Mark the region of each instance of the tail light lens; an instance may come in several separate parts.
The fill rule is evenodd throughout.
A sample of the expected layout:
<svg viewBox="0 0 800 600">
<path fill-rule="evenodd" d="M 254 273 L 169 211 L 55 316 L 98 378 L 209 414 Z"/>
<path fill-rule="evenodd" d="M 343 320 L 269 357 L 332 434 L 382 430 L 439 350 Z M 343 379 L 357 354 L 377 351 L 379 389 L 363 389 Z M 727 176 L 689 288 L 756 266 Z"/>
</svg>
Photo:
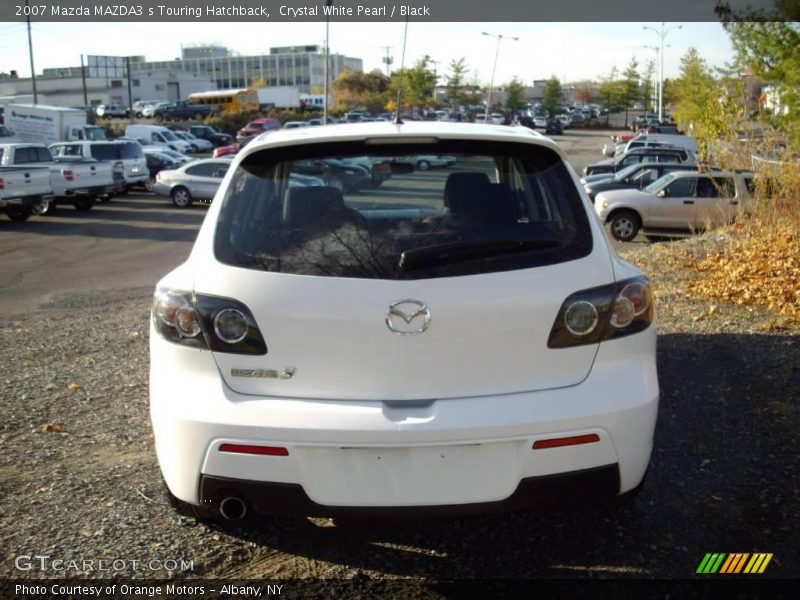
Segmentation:
<svg viewBox="0 0 800 600">
<path fill-rule="evenodd" d="M 64 169 L 63 168 L 62 173 L 63 177 L 68 181 L 72 182 L 73 180 L 74 182 L 74 173 L 72 170 Z"/>
<path fill-rule="evenodd" d="M 0 178 L 0 190 L 3 190 L 5 186 L 3 178 Z"/>
<path fill-rule="evenodd" d="M 654 314 L 654 306 L 651 287 L 646 277 L 638 277 L 612 284 L 580 291 L 569 296 L 562 305 L 557 316 L 548 341 L 548 348 L 558 348 L 597 343 L 601 341 L 633 334 L 644 330 L 651 324 Z"/>
<path fill-rule="evenodd" d="M 174 343 L 191 347 L 228 353 L 262 355 L 267 353 L 267 348 L 262 335 L 249 309 L 242 303 L 232 299 L 193 293 L 187 291 L 159 288 L 154 295 L 152 311 L 152 318 L 155 329 L 164 338 Z"/>
</svg>

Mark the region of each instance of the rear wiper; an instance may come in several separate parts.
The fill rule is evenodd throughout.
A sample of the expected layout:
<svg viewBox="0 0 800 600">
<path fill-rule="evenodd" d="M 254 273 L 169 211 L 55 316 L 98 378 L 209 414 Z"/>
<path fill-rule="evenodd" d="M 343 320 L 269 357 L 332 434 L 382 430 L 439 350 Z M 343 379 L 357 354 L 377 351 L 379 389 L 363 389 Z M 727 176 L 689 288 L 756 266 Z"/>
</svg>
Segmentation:
<svg viewBox="0 0 800 600">
<path fill-rule="evenodd" d="M 410 270 L 432 264 L 446 264 L 463 261 L 490 257 L 501 254 L 506 254 L 554 247 L 559 245 L 558 240 L 546 239 L 529 239 L 467 240 L 422 247 L 404 251 L 400 256 L 399 267 L 406 270 Z"/>
</svg>

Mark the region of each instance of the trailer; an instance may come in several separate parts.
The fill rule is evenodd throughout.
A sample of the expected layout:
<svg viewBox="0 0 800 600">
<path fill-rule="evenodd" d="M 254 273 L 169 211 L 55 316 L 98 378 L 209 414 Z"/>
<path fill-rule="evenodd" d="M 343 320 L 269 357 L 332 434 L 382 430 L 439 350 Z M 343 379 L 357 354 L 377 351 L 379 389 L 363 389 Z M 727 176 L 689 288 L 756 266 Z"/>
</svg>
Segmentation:
<svg viewBox="0 0 800 600">
<path fill-rule="evenodd" d="M 102 128 L 87 124 L 87 115 L 83 110 L 37 104 L 10 104 L 5 107 L 5 126 L 12 131 L 15 138 L 27 143 L 38 143 L 47 145 L 58 142 L 84 140 L 106 140 L 105 132 Z"/>
<path fill-rule="evenodd" d="M 258 97 L 258 103 L 261 110 L 272 108 L 282 108 L 299 109 L 301 105 L 299 89 L 289 86 L 272 87 L 260 88 L 256 90 Z"/>
</svg>

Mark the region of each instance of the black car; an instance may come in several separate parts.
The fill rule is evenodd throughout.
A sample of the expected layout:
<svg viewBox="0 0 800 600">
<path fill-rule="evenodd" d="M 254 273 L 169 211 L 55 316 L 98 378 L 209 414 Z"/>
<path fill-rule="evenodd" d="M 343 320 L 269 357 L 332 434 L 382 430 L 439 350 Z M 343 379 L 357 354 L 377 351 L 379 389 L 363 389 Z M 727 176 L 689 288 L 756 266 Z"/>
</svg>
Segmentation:
<svg viewBox="0 0 800 600">
<path fill-rule="evenodd" d="M 563 134 L 563 125 L 560 120 L 553 118 L 547 119 L 545 130 L 545 134 Z"/>
<path fill-rule="evenodd" d="M 175 169 L 179 167 L 181 163 L 173 159 L 170 156 L 158 151 L 145 151 L 145 157 L 147 166 L 149 173 L 149 178 L 144 182 L 144 186 L 147 191 L 153 191 L 153 183 L 157 173 L 162 170 Z"/>
<path fill-rule="evenodd" d="M 589 165 L 583 169 L 583 174 L 587 176 L 603 173 L 615 173 L 631 165 L 644 162 L 661 163 L 659 162 L 680 163 L 694 163 L 694 159 L 687 150 L 680 148 L 646 148 L 638 148 L 616 158 Z"/>
<path fill-rule="evenodd" d="M 612 179 L 591 183 L 587 183 L 584 187 L 590 198 L 594 199 L 597 194 L 602 192 L 620 189 L 642 189 L 665 174 L 672 171 L 697 171 L 699 166 L 680 163 L 639 163 L 622 170 Z"/>
<path fill-rule="evenodd" d="M 233 138 L 231 135 L 219 132 L 207 125 L 194 125 L 189 127 L 189 132 L 196 137 L 210 141 L 215 147 L 226 146 L 233 143 Z"/>
</svg>

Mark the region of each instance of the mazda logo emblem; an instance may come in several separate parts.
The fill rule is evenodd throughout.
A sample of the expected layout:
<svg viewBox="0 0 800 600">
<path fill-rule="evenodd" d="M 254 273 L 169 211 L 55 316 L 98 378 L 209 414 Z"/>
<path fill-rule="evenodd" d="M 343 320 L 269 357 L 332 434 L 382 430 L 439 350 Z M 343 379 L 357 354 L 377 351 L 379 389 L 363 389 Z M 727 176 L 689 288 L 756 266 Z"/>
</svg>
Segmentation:
<svg viewBox="0 0 800 600">
<path fill-rule="evenodd" d="M 406 299 L 396 301 L 390 305 L 385 318 L 386 324 L 390 331 L 399 335 L 415 335 L 423 332 L 427 330 L 430 324 L 431 318 L 430 311 L 426 305 L 416 300 Z"/>
</svg>

